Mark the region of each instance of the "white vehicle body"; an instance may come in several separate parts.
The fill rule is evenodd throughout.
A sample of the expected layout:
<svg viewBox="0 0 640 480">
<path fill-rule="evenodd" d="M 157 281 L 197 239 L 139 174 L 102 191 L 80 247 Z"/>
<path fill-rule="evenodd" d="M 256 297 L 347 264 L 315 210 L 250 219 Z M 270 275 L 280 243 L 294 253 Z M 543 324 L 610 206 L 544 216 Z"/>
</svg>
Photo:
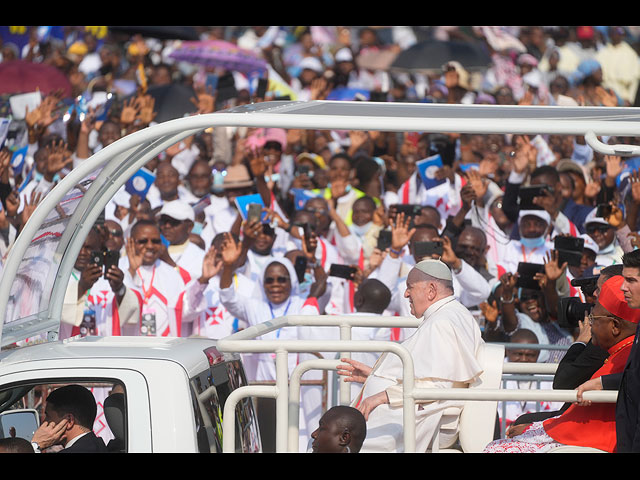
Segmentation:
<svg viewBox="0 0 640 480">
<path fill-rule="evenodd" d="M 628 145 L 606 145 L 598 140 L 599 136 L 640 136 L 640 111 L 635 108 L 573 107 L 539 107 L 314 101 L 310 102 L 266 102 L 165 122 L 128 135 L 85 160 L 56 185 L 37 207 L 10 251 L 0 281 L 0 347 L 49 331 L 51 340 L 56 340 L 64 294 L 75 260 L 90 229 L 109 200 L 134 173 L 165 149 L 189 136 L 211 127 L 271 127 L 328 130 L 375 130 L 396 132 L 540 134 L 583 135 L 591 147 L 603 153 L 627 156 L 640 154 L 639 147 Z M 193 398 L 190 391 L 190 375 L 207 371 L 203 349 L 215 345 L 211 341 L 187 339 L 161 340 L 100 338 L 57 342 L 6 352 L 0 362 L 0 393 L 16 383 L 48 378 L 122 378 L 130 389 L 127 395 L 129 441 L 130 451 L 197 451 L 193 412 L 187 405 Z"/>
</svg>

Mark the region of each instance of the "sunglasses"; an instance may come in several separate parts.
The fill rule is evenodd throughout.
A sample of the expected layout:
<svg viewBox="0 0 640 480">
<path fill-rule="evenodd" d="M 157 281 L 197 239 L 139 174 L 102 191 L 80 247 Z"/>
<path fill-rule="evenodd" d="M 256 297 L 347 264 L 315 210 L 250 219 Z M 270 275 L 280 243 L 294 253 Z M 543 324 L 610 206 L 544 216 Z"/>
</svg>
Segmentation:
<svg viewBox="0 0 640 480">
<path fill-rule="evenodd" d="M 263 280 L 266 285 L 270 285 L 275 283 L 284 284 L 288 283 L 290 281 L 289 277 L 281 276 L 277 276 L 279 277 L 267 277 Z"/>
<path fill-rule="evenodd" d="M 607 233 L 612 227 L 604 225 L 598 225 L 600 226 L 595 225 L 597 226 L 588 226 L 585 231 L 589 234 L 590 234 L 598 232 L 602 234 Z"/>
<path fill-rule="evenodd" d="M 159 244 L 161 243 L 161 239 L 159 238 L 153 238 L 151 239 L 137 239 L 136 242 L 139 245 L 145 245 L 150 242 L 153 244 Z"/>
</svg>

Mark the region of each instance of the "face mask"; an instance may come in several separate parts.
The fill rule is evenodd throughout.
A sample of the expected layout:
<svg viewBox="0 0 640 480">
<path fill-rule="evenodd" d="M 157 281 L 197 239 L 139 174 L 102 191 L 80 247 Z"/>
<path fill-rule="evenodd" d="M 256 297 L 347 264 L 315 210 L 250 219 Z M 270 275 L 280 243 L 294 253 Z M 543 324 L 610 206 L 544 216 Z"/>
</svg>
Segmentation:
<svg viewBox="0 0 640 480">
<path fill-rule="evenodd" d="M 369 230 L 374 222 L 371 221 L 361 226 L 355 225 L 357 224 L 352 224 L 349 228 L 353 234 L 354 234 L 359 237 L 363 237 Z"/>
<path fill-rule="evenodd" d="M 303 293 L 308 291 L 313 282 L 314 279 L 312 274 L 308 272 L 305 272 L 304 276 L 304 280 L 299 285 L 299 291 Z"/>
<path fill-rule="evenodd" d="M 191 233 L 193 233 L 197 235 L 200 235 L 202 232 L 203 228 L 203 224 L 199 222 L 195 222 Z"/>
<path fill-rule="evenodd" d="M 530 249 L 544 246 L 545 242 L 545 238 L 543 235 L 542 237 L 528 238 L 521 237 L 520 241 L 526 248 L 530 248 Z"/>
</svg>

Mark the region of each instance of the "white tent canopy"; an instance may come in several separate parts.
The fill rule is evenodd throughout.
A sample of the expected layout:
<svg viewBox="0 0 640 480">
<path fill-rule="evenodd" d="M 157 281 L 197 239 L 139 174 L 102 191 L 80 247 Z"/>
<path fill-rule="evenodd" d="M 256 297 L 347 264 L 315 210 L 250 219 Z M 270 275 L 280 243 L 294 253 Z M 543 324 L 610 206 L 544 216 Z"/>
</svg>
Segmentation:
<svg viewBox="0 0 640 480">
<path fill-rule="evenodd" d="M 446 133 L 551 134 L 584 136 L 590 146 L 598 152 L 627 156 L 640 155 L 640 148 L 632 145 L 606 145 L 597 138 L 603 136 L 640 137 L 640 108 L 466 105 L 398 103 L 313 101 L 309 102 L 269 102 L 247 105 L 205 115 L 199 115 L 165 122 L 128 135 L 98 152 L 70 172 L 39 204 L 12 247 L 5 264 L 0 284 L 0 347 L 45 332 L 57 332 L 60 320 L 64 295 L 75 260 L 90 229 L 108 202 L 126 181 L 144 165 L 170 146 L 189 136 L 211 127 L 230 126 L 263 127 L 328 130 L 351 130 Z"/>
</svg>

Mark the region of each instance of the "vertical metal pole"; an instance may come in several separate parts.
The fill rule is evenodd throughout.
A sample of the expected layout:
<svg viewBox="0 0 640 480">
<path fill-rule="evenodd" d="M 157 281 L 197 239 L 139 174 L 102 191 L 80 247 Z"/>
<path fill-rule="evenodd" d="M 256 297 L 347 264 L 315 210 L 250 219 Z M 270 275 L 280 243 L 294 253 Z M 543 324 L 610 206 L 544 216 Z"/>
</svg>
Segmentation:
<svg viewBox="0 0 640 480">
<path fill-rule="evenodd" d="M 351 383 L 343 381 L 345 380 L 338 375 L 339 380 L 339 384 L 340 402 L 341 405 L 350 405 L 351 401 Z M 352 338 L 351 333 L 351 325 L 340 325 L 340 339 L 349 341 Z M 351 358 L 351 352 L 340 352 L 341 357 L 347 358 Z"/>
<path fill-rule="evenodd" d="M 285 350 L 276 350 L 276 385 L 277 389 L 276 406 L 276 453 L 287 453 L 288 427 L 288 404 L 289 400 L 288 387 L 288 379 L 289 375 L 288 368 L 288 352 Z"/>
</svg>

